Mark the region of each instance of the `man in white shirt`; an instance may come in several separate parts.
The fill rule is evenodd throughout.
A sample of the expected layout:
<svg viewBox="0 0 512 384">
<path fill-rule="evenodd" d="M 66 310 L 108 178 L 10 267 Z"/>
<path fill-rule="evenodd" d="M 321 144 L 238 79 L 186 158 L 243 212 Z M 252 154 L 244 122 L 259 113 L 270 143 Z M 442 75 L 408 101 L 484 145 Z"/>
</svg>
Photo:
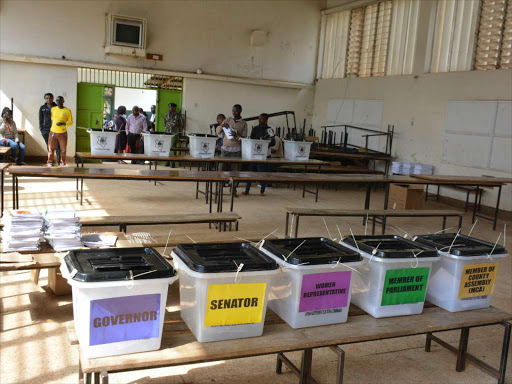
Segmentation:
<svg viewBox="0 0 512 384">
<path fill-rule="evenodd" d="M 126 123 L 127 141 L 130 148 L 130 153 L 143 153 L 143 146 L 141 142 L 141 136 L 142 132 L 148 131 L 146 117 L 142 114 L 140 114 L 138 106 L 134 106 L 132 109 L 132 114 L 127 118 Z M 139 143 L 139 149 L 141 150 L 137 151 L 137 143 Z M 132 164 L 138 163 L 132 160 Z"/>
</svg>

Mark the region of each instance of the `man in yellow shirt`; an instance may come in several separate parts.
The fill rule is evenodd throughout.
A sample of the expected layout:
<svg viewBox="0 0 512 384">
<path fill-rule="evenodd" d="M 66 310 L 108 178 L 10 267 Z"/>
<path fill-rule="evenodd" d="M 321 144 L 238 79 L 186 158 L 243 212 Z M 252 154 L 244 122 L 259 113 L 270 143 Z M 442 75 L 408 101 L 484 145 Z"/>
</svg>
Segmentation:
<svg viewBox="0 0 512 384">
<path fill-rule="evenodd" d="M 57 147 L 57 143 L 59 143 L 61 154 L 61 166 L 66 167 L 67 132 L 67 127 L 73 123 L 71 110 L 64 106 L 64 99 L 61 95 L 56 98 L 57 106 L 52 108 L 51 113 L 52 126 L 51 126 L 48 144 L 48 161 L 47 166 L 52 167 L 54 159 L 54 152 Z"/>
</svg>

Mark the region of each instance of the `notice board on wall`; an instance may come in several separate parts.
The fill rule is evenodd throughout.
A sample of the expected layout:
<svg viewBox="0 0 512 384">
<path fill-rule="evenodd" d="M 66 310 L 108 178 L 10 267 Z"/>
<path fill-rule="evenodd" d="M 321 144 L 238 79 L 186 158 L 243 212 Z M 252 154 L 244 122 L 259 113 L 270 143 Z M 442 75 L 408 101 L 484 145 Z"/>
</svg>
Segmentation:
<svg viewBox="0 0 512 384">
<path fill-rule="evenodd" d="M 491 170 L 512 172 L 512 101 L 450 101 L 447 105 L 447 110 L 444 141 L 443 162 L 451 164 Z"/>
</svg>

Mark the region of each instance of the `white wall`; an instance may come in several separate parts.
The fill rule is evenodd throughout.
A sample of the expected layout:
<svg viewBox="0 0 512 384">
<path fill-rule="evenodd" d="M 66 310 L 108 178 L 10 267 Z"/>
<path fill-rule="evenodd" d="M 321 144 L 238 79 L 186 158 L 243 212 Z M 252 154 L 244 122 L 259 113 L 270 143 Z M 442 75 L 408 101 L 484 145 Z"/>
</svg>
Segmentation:
<svg viewBox="0 0 512 384">
<path fill-rule="evenodd" d="M 301 90 L 231 83 L 193 79 L 185 79 L 183 107 L 187 110 L 187 132 L 205 133 L 209 132 L 209 124 L 216 122 L 216 117 L 220 112 L 230 117 L 233 104 L 241 104 L 243 108 L 242 116 L 248 117 L 258 115 L 263 112 L 270 113 L 287 110 L 296 111 L 297 125 L 302 127 L 303 119 L 307 117 L 308 125 L 311 121 L 314 90 L 313 86 Z M 279 117 L 270 119 L 269 124 L 273 126 L 286 126 L 285 118 Z M 258 122 L 248 122 L 250 128 Z"/>
<path fill-rule="evenodd" d="M 200 67 L 204 73 L 308 83 L 314 80 L 320 22 L 320 10 L 325 7 L 325 1 L 298 0 L 294 1 L 99 1 L 76 0 L 72 1 L 0 0 L 0 53 L 24 54 L 29 58 L 39 56 L 61 59 L 87 61 L 92 63 L 137 66 L 142 73 L 145 68 L 181 71 L 194 71 Z M 187 110 L 190 130 L 206 131 L 219 112 L 229 113 L 234 102 L 243 104 L 245 116 L 285 109 L 297 111 L 300 121 L 312 113 L 313 93 L 311 89 L 301 90 L 186 78 L 183 105 Z M 76 117 L 76 69 L 58 66 L 12 63 L 1 60 L 2 68 L 0 75 L 0 90 L 7 98 L 14 97 L 24 112 L 24 116 L 15 117 L 16 121 L 22 118 L 27 126 L 36 127 L 35 131 L 30 128 L 27 140 L 27 155 L 42 155 L 46 150 L 37 129 L 37 113 L 44 93 L 50 91 L 56 95 L 67 93 L 67 103 Z M 104 55 L 104 26 L 106 12 L 147 18 L 149 27 L 147 52 L 163 55 L 163 62 Z M 253 29 L 268 31 L 267 43 L 262 47 L 251 47 L 249 40 Z M 74 155 L 74 128 L 71 128 L 67 154 Z"/>
<path fill-rule="evenodd" d="M 0 16 L 0 52 L 59 58 L 64 56 L 69 60 L 81 60 L 187 71 L 195 71 L 198 67 L 207 73 L 282 80 L 311 83 L 314 77 L 320 22 L 320 11 L 326 2 L 305 0 L 287 1 L 280 0 L 268 1 L 108 1 L 2 0 Z M 148 18 L 148 52 L 163 55 L 163 62 L 104 55 L 105 13 L 109 13 Z M 252 47 L 249 41 L 251 32 L 254 28 L 269 32 L 267 44 L 262 47 Z"/>
<path fill-rule="evenodd" d="M 10 106 L 10 99 L 14 97 L 14 120 L 19 128 L 23 128 L 27 130 L 25 137 L 25 143 L 27 147 L 27 154 L 31 156 L 43 156 L 47 154 L 45 142 L 39 130 L 39 107 L 44 104 L 44 93 L 51 92 L 56 97 L 61 94 L 65 99 L 65 105 L 71 109 L 75 122 L 76 117 L 77 72 L 74 68 L 59 67 L 44 65 L 13 63 L 0 61 L 0 107 Z M 73 156 L 75 152 L 75 123 L 68 128 L 68 156 Z"/>
<path fill-rule="evenodd" d="M 119 106 L 123 105 L 127 108 L 127 112 L 130 113 L 129 111 L 136 105 L 140 108 L 143 108 L 144 112 L 150 113 L 150 109 L 152 105 L 156 105 L 157 94 L 157 90 L 145 89 L 145 90 L 129 88 L 116 87 L 115 89 L 114 108 L 115 112 Z"/>
<path fill-rule="evenodd" d="M 383 100 L 382 130 L 389 124 L 395 124 L 395 138 L 393 144 L 393 155 L 399 161 L 409 161 L 426 163 L 435 165 L 435 173 L 453 175 L 468 175 L 481 176 L 482 174 L 505 177 L 510 177 L 510 173 L 499 172 L 468 167 L 446 164 L 442 162 L 447 102 L 454 100 L 512 100 L 512 70 L 494 70 L 429 74 L 424 74 L 416 78 L 412 76 L 390 76 L 384 77 L 326 80 L 318 80 L 315 91 L 315 103 L 313 121 L 316 128 L 327 123 L 327 107 L 330 99 L 352 99 Z M 512 187 L 509 185 L 503 189 L 501 208 L 512 211 Z M 495 191 L 484 193 L 483 204 L 495 206 Z M 445 188 L 443 193 L 464 200 L 465 195 Z"/>
</svg>

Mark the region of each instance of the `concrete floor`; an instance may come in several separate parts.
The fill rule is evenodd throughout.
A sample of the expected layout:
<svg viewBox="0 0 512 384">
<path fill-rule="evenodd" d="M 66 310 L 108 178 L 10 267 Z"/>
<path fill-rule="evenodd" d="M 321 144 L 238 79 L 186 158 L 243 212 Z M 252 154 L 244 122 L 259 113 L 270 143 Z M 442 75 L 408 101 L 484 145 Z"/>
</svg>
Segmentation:
<svg viewBox="0 0 512 384">
<path fill-rule="evenodd" d="M 72 296 L 55 296 L 45 288 L 47 280 L 44 271 L 38 287 L 31 281 L 28 272 L 0 273 L 0 383 L 77 383 L 78 353 L 77 346 L 70 346 L 64 323 L 72 319 Z M 84 205 L 80 206 L 75 199 L 75 182 L 71 180 L 21 179 L 20 184 L 20 208 L 35 207 L 42 211 L 48 207 L 70 207 L 81 211 L 81 215 L 145 215 L 169 213 L 203 213 L 209 210 L 204 200 L 195 200 L 195 183 L 160 183 L 156 186 L 148 182 L 87 180 Z M 455 355 L 434 344 L 431 354 L 424 352 L 424 336 L 404 338 L 344 346 L 346 352 L 345 383 L 496 383 L 494 379 L 469 363 L 464 373 L 455 372 Z M 275 374 L 275 355 L 171 368 L 155 369 L 110 375 L 111 383 L 239 383 L 297 383 L 297 379 L 290 373 L 279 376 Z M 315 204 L 312 195 L 301 199 L 301 191 L 284 188 L 269 189 L 266 197 L 260 197 L 255 184 L 251 195 L 236 199 L 235 211 L 243 216 L 239 230 L 275 231 L 281 237 L 284 233 L 284 206 L 296 206 L 322 208 L 362 208 L 364 203 L 364 189 L 355 187 L 338 190 L 321 190 L 319 202 Z M 499 364 L 503 327 L 493 326 L 471 330 L 469 351 L 495 366 Z M 493 303 L 498 308 L 512 312 L 511 257 L 500 264 Z M 313 351 L 313 375 L 321 383 L 334 383 L 336 364 L 335 354 L 326 348 Z M 441 219 L 390 219 L 390 232 L 416 234 L 441 230 Z M 507 247 L 512 250 L 512 222 L 500 222 L 497 231 L 492 231 L 491 222 L 480 220 L 473 231 L 474 236 L 494 242 L 507 223 Z M 343 234 L 364 233 L 361 220 L 326 218 L 327 225 L 334 237 L 337 223 Z M 130 232 L 149 231 L 153 234 L 167 234 L 171 227 L 178 233 L 210 232 L 207 225 L 131 228 Z M 327 231 L 321 218 L 303 218 L 301 222 L 301 235 L 327 235 Z M 379 190 L 372 194 L 372 208 L 382 208 L 383 192 Z M 441 336 L 453 345 L 458 345 L 458 332 L 447 332 Z M 468 233 L 471 227 L 471 218 L 467 214 L 464 220 L 463 233 Z M 512 383 L 511 349 L 509 355 L 508 383 Z M 11 204 L 9 182 L 6 187 L 7 205 Z M 300 353 L 290 355 L 297 364 L 300 360 Z M 429 203 L 429 208 L 440 208 L 441 204 Z M 455 219 L 449 220 L 449 225 L 456 225 Z M 105 163 L 104 167 L 121 165 Z"/>
</svg>

